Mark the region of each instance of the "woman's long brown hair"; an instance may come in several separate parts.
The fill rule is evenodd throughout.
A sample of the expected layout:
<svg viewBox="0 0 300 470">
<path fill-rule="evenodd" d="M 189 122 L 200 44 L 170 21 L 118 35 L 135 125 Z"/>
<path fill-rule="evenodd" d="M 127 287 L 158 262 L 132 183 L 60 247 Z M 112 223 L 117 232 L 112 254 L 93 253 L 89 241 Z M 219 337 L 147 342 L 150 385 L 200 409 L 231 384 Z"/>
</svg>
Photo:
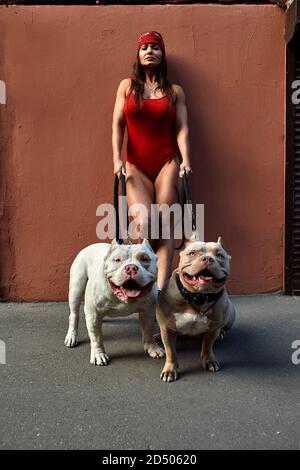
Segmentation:
<svg viewBox="0 0 300 470">
<path fill-rule="evenodd" d="M 133 70 L 131 78 L 131 84 L 127 99 L 131 93 L 134 92 L 134 98 L 136 106 L 140 108 L 143 107 L 143 97 L 144 91 L 145 75 L 144 68 L 141 64 L 139 58 L 139 54 L 137 53 L 136 61 L 133 66 Z M 166 57 L 164 52 L 162 52 L 161 62 L 157 68 L 155 76 L 155 80 L 159 83 L 155 90 L 159 89 L 168 96 L 169 102 L 170 105 L 176 101 L 176 97 L 174 92 L 168 80 L 167 75 L 167 64 Z"/>
</svg>

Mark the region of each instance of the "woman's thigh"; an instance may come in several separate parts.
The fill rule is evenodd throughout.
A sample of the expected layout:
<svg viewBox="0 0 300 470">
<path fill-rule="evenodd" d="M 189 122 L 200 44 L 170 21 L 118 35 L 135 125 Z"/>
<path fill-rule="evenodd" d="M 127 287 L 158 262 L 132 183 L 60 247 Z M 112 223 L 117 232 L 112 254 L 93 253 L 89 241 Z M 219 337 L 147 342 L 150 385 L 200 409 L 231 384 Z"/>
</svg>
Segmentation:
<svg viewBox="0 0 300 470">
<path fill-rule="evenodd" d="M 136 166 L 126 161 L 126 181 L 127 203 L 130 210 L 130 215 L 135 218 L 139 216 L 139 221 L 144 224 L 150 223 L 151 209 L 151 205 L 154 201 L 155 193 L 153 184 L 151 180 Z M 142 215 L 139 206 L 134 207 L 135 204 L 142 204 L 143 208 L 143 212 Z"/>
<path fill-rule="evenodd" d="M 155 181 L 154 185 L 155 189 L 155 203 L 158 204 L 167 203 L 165 204 L 171 205 L 174 203 L 181 203 L 183 194 L 182 185 L 182 180 L 179 175 L 180 162 L 178 156 L 175 156 L 163 166 Z"/>
<path fill-rule="evenodd" d="M 180 161 L 178 157 L 174 157 L 171 161 L 167 162 L 162 168 L 155 181 L 155 202 L 159 208 L 159 213 L 161 236 L 162 239 L 169 238 L 169 236 L 173 237 L 175 234 L 179 236 L 174 228 L 177 227 L 181 234 L 182 202 L 183 193 L 182 184 L 182 180 L 179 176 Z M 170 208 L 174 203 L 178 203 L 171 211 Z M 171 230 L 168 236 L 169 231 L 168 226 Z"/>
</svg>

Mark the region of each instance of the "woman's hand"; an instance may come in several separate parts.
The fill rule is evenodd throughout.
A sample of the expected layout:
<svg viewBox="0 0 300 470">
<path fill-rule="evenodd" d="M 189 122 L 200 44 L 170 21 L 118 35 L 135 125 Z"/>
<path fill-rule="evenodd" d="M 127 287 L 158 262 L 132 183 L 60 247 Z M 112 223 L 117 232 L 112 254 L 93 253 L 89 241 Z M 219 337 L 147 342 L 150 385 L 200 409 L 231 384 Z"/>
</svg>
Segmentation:
<svg viewBox="0 0 300 470">
<path fill-rule="evenodd" d="M 185 172 L 186 173 L 188 177 L 189 173 L 192 173 L 192 170 L 190 166 L 190 163 L 186 162 L 182 162 L 180 165 L 179 177 L 182 178 Z"/>
<path fill-rule="evenodd" d="M 126 172 L 124 162 L 121 160 L 120 160 L 114 163 L 114 175 L 117 175 L 118 177 L 119 180 L 120 178 L 122 173 L 125 177 L 126 176 Z"/>
</svg>

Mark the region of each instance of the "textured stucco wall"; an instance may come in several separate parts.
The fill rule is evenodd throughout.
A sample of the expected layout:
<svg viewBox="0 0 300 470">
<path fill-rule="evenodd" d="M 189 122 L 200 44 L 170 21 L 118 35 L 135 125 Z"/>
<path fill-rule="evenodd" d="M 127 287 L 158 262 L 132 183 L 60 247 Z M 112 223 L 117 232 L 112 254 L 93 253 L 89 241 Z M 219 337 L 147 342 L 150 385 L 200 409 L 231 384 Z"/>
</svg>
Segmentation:
<svg viewBox="0 0 300 470">
<path fill-rule="evenodd" d="M 96 236 L 96 207 L 102 202 L 112 202 L 112 181 L 111 122 L 116 90 L 121 79 L 129 76 L 134 58 L 137 37 L 142 32 L 152 29 L 161 31 L 166 43 L 170 80 L 182 85 L 186 92 L 190 123 L 193 173 L 192 180 L 192 195 L 194 202 L 205 204 L 205 240 L 215 240 L 221 234 L 232 257 L 232 275 L 229 289 L 231 293 L 266 292 L 281 289 L 283 276 L 284 130 L 285 73 L 284 30 L 284 12 L 275 5 L 158 5 L 154 6 L 84 6 L 0 7 L 0 79 L 6 82 L 6 105 L 0 105 L 0 132 L 1 186 L 0 197 L 1 231 L 0 248 L 1 270 L 0 277 L 2 298 L 33 300 L 58 300 L 67 298 L 68 272 L 71 261 L 79 249 L 98 240 Z"/>
</svg>

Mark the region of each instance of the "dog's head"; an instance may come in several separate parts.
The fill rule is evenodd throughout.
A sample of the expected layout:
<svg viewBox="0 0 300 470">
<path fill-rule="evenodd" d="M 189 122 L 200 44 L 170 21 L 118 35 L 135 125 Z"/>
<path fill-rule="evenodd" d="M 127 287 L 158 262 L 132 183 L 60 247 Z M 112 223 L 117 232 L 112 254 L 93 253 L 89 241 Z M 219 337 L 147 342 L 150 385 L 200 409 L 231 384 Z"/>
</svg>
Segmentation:
<svg viewBox="0 0 300 470">
<path fill-rule="evenodd" d="M 180 279 L 185 288 L 192 293 L 214 293 L 218 292 L 224 287 L 230 271 L 230 261 L 231 257 L 224 249 L 220 236 L 217 242 L 208 242 L 194 241 L 188 244 L 186 248 L 180 253 L 180 261 L 178 270 Z"/>
<path fill-rule="evenodd" d="M 107 254 L 104 261 L 104 272 L 111 292 L 120 300 L 126 303 L 136 301 L 150 293 L 157 278 L 157 257 L 153 251 L 148 241 L 145 239 L 142 244 L 120 245 L 114 239 Z"/>
</svg>

